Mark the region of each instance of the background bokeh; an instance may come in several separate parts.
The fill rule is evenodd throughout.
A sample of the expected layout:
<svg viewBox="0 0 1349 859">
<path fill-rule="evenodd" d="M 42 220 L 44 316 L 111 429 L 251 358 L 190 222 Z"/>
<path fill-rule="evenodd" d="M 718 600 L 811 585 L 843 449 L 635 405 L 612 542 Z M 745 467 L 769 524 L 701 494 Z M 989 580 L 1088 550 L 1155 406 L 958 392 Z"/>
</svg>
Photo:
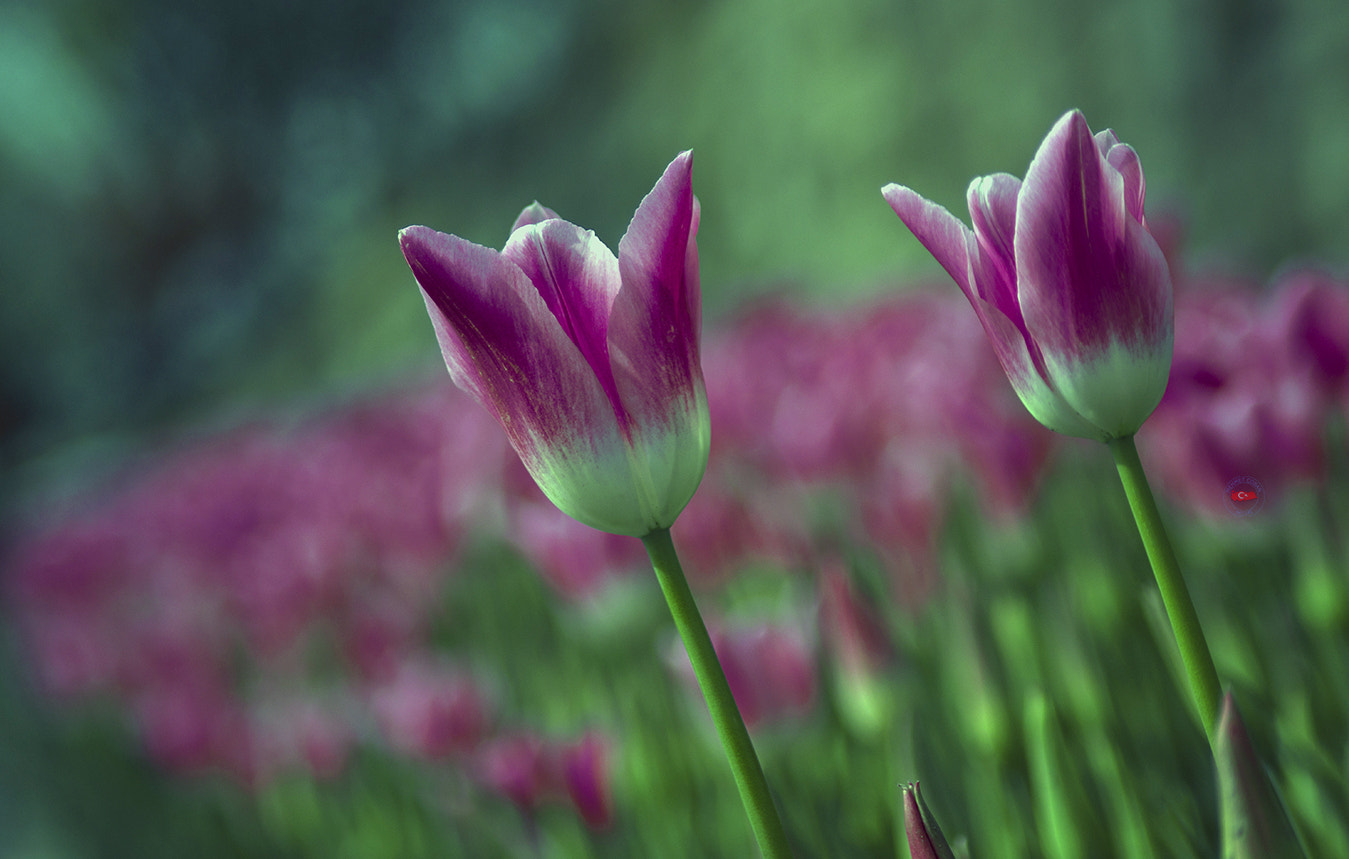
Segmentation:
<svg viewBox="0 0 1349 859">
<path fill-rule="evenodd" d="M 1060 0 L 997 4 L 817 0 L 638 4 L 599 0 L 499 0 L 177 3 L 160 0 L 10 0 L 0 5 L 0 457 L 5 547 L 157 461 L 161 450 L 265 416 L 288 422 L 434 372 L 440 362 L 423 306 L 394 240 L 398 228 L 416 222 L 499 247 L 519 209 L 536 199 L 616 246 L 636 203 L 678 150 L 693 148 L 705 312 L 713 327 L 759 296 L 787 294 L 809 306 L 852 306 L 938 271 L 879 196 L 882 184 L 898 180 L 959 213 L 970 177 L 1002 170 L 1020 175 L 1052 122 L 1071 106 L 1138 149 L 1148 178 L 1149 216 L 1183 234 L 1187 267 L 1226 270 L 1259 285 L 1306 261 L 1343 271 L 1349 256 L 1349 5 L 1331 0 L 1094 4 Z M 129 764 L 133 745 L 107 721 L 50 722 L 12 635 L 0 651 L 0 855 L 7 831 L 25 833 L 28 855 L 83 855 L 81 845 L 105 841 L 133 807 L 166 808 L 179 783 Z M 223 786 L 193 782 L 196 809 L 179 824 L 230 837 L 241 855 L 279 847 L 239 836 L 260 818 L 295 816 L 300 800 L 261 810 Z M 350 790 L 394 795 L 394 814 L 426 815 L 398 766 L 376 758 Z M 36 777 L 45 770 L 88 773 L 84 786 Z M 75 827 L 68 851 L 50 832 Z M 127 836 L 143 852 L 154 838 Z M 13 798 L 37 784 L 32 802 Z M 814 754 L 844 754 L 825 742 Z"/>
</svg>

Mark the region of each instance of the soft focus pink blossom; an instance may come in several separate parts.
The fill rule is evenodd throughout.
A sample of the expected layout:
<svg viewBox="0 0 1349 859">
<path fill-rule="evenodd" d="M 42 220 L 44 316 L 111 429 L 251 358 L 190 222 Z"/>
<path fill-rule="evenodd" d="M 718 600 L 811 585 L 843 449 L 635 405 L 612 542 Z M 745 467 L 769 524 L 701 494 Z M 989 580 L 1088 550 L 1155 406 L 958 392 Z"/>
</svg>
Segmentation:
<svg viewBox="0 0 1349 859">
<path fill-rule="evenodd" d="M 506 798 L 524 814 L 531 815 L 544 803 L 568 800 L 588 825 L 596 829 L 604 828 L 612 821 L 613 812 L 608 764 L 609 744 L 598 733 L 590 732 L 574 743 L 553 740 L 534 733 L 521 731 L 499 735 L 485 742 L 476 755 L 474 769 L 478 779 L 486 788 Z"/>
<path fill-rule="evenodd" d="M 1349 408 L 1349 277 L 1337 279 L 1323 270 L 1299 269 L 1287 273 L 1276 283 L 1266 322 L 1274 343 L 1286 348 L 1294 372 L 1305 373 L 1319 394 L 1324 397 L 1328 408 Z"/>
<path fill-rule="evenodd" d="M 534 563 L 543 577 L 557 592 L 570 599 L 580 599 L 593 596 L 610 580 L 623 577 L 643 567 L 645 554 L 639 541 L 585 526 L 560 511 L 539 494 L 537 500 L 519 500 L 511 506 L 511 537 Z"/>
<path fill-rule="evenodd" d="M 355 738 L 353 729 L 345 713 L 333 709 L 332 705 L 316 697 L 297 701 L 284 708 L 267 726 L 269 743 L 265 748 L 266 760 L 288 763 L 294 762 L 298 769 L 309 772 L 319 779 L 332 779 L 344 770 Z"/>
<path fill-rule="evenodd" d="M 1251 284 L 1229 278 L 1185 282 L 1177 293 L 1175 358 L 1167 392 L 1138 440 L 1165 490 L 1193 510 L 1223 515 L 1230 482 L 1253 478 L 1274 498 L 1291 484 L 1315 478 L 1323 472 L 1323 435 L 1331 403 L 1327 396 L 1337 386 L 1335 339 L 1335 308 L 1336 292 L 1316 294 L 1305 280 L 1296 279 L 1276 284 L 1274 295 L 1264 299 Z M 1305 319 L 1308 304 L 1326 303 L 1325 320 L 1312 325 Z M 1314 338 L 1309 331 L 1324 332 Z"/>
<path fill-rule="evenodd" d="M 756 306 L 735 320 L 730 329 L 710 337 L 704 358 L 713 428 L 713 452 L 705 489 L 724 482 L 752 495 L 747 531 L 764 533 L 770 556 L 796 555 L 796 563 L 809 564 L 807 511 L 813 496 L 825 491 L 844 504 L 843 519 L 856 521 L 890 565 L 898 595 L 915 600 L 930 588 L 934 573 L 930 552 L 951 481 L 970 476 L 985 511 L 1006 518 L 1025 508 L 1052 443 L 1016 400 L 977 320 L 959 298 L 923 290 L 840 311 L 807 311 L 776 302 Z M 733 556 L 739 551 L 709 523 L 700 530 Z M 785 524 L 797 541 L 773 538 L 777 523 Z M 696 519 L 697 495 L 686 516 Z"/>
<path fill-rule="evenodd" d="M 591 828 L 600 829 L 606 827 L 612 820 L 613 812 L 608 769 L 609 746 L 600 735 L 592 732 L 587 734 L 579 741 L 563 748 L 561 752 L 561 766 L 563 783 L 573 804 L 582 818 Z"/>
<path fill-rule="evenodd" d="M 480 781 L 489 789 L 507 798 L 523 812 L 531 813 L 536 809 L 545 793 L 552 788 L 548 763 L 545 757 L 545 747 L 543 739 L 528 732 L 495 737 L 484 743 L 477 752 L 474 768 Z"/>
<path fill-rule="evenodd" d="M 745 565 L 757 562 L 774 563 L 787 570 L 795 566 L 808 554 L 808 541 L 798 499 L 784 498 L 785 488 L 768 484 L 731 487 L 730 474 L 722 474 L 714 455 L 712 471 L 671 530 L 673 540 L 690 583 L 695 587 L 710 587 L 725 580 Z"/>
<path fill-rule="evenodd" d="M 267 749 L 278 720 L 256 690 L 302 682 L 319 666 L 345 665 L 347 689 L 398 684 L 400 668 L 424 646 L 425 627 L 439 604 L 459 533 L 481 511 L 490 522 L 500 519 L 499 487 L 507 450 L 491 422 L 464 394 L 438 386 L 428 392 L 409 389 L 336 409 L 290 426 L 257 424 L 178 448 L 71 518 L 20 545 L 8 582 L 38 679 L 47 690 L 64 698 L 109 694 L 123 701 L 150 755 L 170 768 L 230 770 L 250 781 L 266 777 L 277 755 L 308 763 L 316 773 L 341 769 L 349 716 L 325 725 L 316 715 L 304 716 L 288 752 Z M 446 740 L 433 715 L 410 727 L 407 705 L 399 707 L 403 740 L 421 730 L 419 749 L 433 754 L 449 743 L 470 744 L 467 728 Z"/>
<path fill-rule="evenodd" d="M 813 704 L 816 688 L 815 665 L 803 632 L 786 626 L 770 623 L 759 623 L 751 626 L 708 627 L 711 639 L 736 703 L 747 727 L 753 728 L 807 712 Z M 686 656 L 675 655 L 676 669 L 692 689 L 696 689 L 696 681 Z"/>
<path fill-rule="evenodd" d="M 371 690 L 372 708 L 383 734 L 396 749 L 415 758 L 435 760 L 472 751 L 485 735 L 489 721 L 487 700 L 477 684 L 462 671 L 437 664 L 404 664 L 393 679 Z"/>
</svg>

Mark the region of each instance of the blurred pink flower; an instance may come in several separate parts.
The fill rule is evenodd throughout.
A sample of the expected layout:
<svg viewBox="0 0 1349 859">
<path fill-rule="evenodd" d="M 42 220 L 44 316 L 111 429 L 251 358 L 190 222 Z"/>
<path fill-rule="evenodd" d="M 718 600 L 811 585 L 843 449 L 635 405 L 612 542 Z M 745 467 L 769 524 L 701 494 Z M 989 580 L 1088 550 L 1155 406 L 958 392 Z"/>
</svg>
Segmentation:
<svg viewBox="0 0 1349 859">
<path fill-rule="evenodd" d="M 1322 435 L 1326 416 L 1325 377 L 1317 375 L 1307 358 L 1306 341 L 1294 336 L 1296 314 L 1288 310 L 1310 297 L 1303 293 L 1290 303 L 1276 292 L 1273 314 L 1252 286 L 1231 279 L 1185 283 L 1177 293 L 1175 358 L 1168 388 L 1153 418 L 1138 436 L 1144 455 L 1158 464 L 1157 473 L 1165 490 L 1195 510 L 1223 515 L 1230 481 L 1255 478 L 1269 495 L 1277 496 L 1288 484 L 1317 477 L 1323 470 Z"/>
<path fill-rule="evenodd" d="M 608 768 L 608 745 L 599 734 L 591 732 L 573 744 L 563 747 L 561 754 L 562 778 L 569 797 L 584 821 L 593 829 L 605 828 L 612 821 L 613 813 Z"/>
<path fill-rule="evenodd" d="M 485 742 L 476 754 L 474 768 L 480 781 L 489 789 L 507 798 L 523 812 L 532 813 L 538 806 L 544 794 L 551 788 L 543 739 L 528 732 L 495 737 Z"/>
<path fill-rule="evenodd" d="M 384 736 L 395 749 L 416 758 L 433 760 L 471 752 L 485 736 L 489 721 L 487 700 L 479 687 L 462 670 L 426 663 L 406 663 L 392 679 L 370 690 L 372 708 Z"/>
<path fill-rule="evenodd" d="M 198 773 L 211 769 L 219 769 L 234 773 L 250 783 L 253 775 L 247 717 L 225 689 L 191 684 L 154 686 L 135 695 L 133 706 L 134 718 L 146 750 L 158 764 L 174 771 Z"/>
<path fill-rule="evenodd" d="M 184 445 L 117 488 L 89 510 L 20 545 L 8 583 L 39 680 L 48 691 L 65 697 L 109 693 L 127 709 L 150 755 L 167 767 L 193 771 L 218 766 L 254 783 L 289 760 L 322 774 L 339 770 L 350 740 L 348 720 L 290 705 L 295 715 L 280 714 L 260 689 L 303 688 L 316 671 L 346 664 L 349 674 L 337 678 L 349 693 L 370 683 L 384 690 L 379 714 L 408 747 L 431 756 L 471 742 L 482 731 L 480 702 L 437 676 L 411 678 L 399 669 L 426 646 L 421 638 L 448 576 L 457 535 L 498 492 L 507 450 L 493 424 L 462 394 L 439 385 L 427 393 L 412 389 L 341 407 L 291 426 L 257 424 Z"/>
<path fill-rule="evenodd" d="M 709 633 L 736 703 L 748 728 L 753 728 L 803 714 L 813 706 L 816 687 L 815 667 L 812 654 L 801 631 L 777 624 L 759 623 L 752 626 L 715 628 L 709 623 Z M 698 688 L 686 655 L 681 650 L 671 656 L 676 670 L 692 690 Z"/>
<path fill-rule="evenodd" d="M 264 700 L 253 704 L 251 715 L 255 766 L 262 781 L 280 772 L 291 770 L 306 772 L 321 780 L 336 778 L 345 768 L 355 739 L 349 703 L 341 693 L 336 697 L 318 690 L 292 690 L 279 700 Z"/>
<path fill-rule="evenodd" d="M 570 599 L 581 599 L 593 596 L 610 580 L 625 576 L 643 567 L 646 557 L 641 543 L 630 538 L 590 528 L 569 517 L 539 495 L 537 500 L 520 500 L 511 505 L 511 538 L 532 561 L 545 580 L 560 594 Z"/>
<path fill-rule="evenodd" d="M 604 828 L 611 822 L 613 814 L 608 767 L 608 744 L 598 733 L 588 733 L 576 742 L 562 742 L 545 738 L 531 732 L 517 732 L 499 736 L 485 742 L 476 755 L 474 770 L 479 781 L 488 789 L 505 797 L 524 814 L 531 815 L 544 803 L 568 798 L 587 825 L 596 829 Z"/>
<path fill-rule="evenodd" d="M 897 592 L 915 598 L 925 592 L 933 575 L 930 550 L 950 483 L 963 474 L 973 477 L 986 512 L 1005 517 L 1021 512 L 1030 497 L 1052 443 L 1007 388 L 1006 378 L 976 319 L 959 298 L 921 289 L 839 312 L 795 309 L 780 301 L 759 305 L 739 317 L 728 330 L 710 337 L 705 356 L 714 438 L 708 478 L 674 531 L 686 555 L 705 551 L 710 558 L 690 565 L 715 570 L 744 553 L 809 560 L 806 511 L 811 493 L 832 493 L 882 551 L 895 575 Z M 705 492 L 711 514 L 699 524 L 698 507 Z M 722 532 L 714 517 L 746 520 Z M 718 494 L 718 485 L 738 487 L 730 499 Z M 754 496 L 752 504 L 737 505 L 741 494 Z M 783 540 L 773 532 L 799 535 Z"/>
<path fill-rule="evenodd" d="M 1319 394 L 1327 398 L 1327 405 L 1349 408 L 1349 279 L 1335 279 L 1323 270 L 1303 269 L 1287 273 L 1276 283 L 1266 322 L 1273 341 L 1287 349 L 1294 371 L 1306 372 Z"/>
<path fill-rule="evenodd" d="M 807 540 L 798 499 L 783 497 L 790 494 L 782 486 L 761 485 L 748 487 L 757 495 L 749 496 L 744 485 L 732 488 L 732 474 L 723 474 L 715 455 L 707 477 L 671 531 L 674 542 L 692 587 L 708 588 L 724 581 L 744 566 L 754 562 L 770 562 L 789 569 L 807 555 Z"/>
</svg>

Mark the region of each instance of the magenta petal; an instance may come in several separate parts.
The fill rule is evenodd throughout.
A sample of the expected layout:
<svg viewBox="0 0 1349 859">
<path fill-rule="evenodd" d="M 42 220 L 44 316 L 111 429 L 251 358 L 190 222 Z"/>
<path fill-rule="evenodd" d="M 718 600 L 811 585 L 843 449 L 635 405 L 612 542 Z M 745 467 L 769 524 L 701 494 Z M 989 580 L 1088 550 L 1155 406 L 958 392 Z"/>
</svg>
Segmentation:
<svg viewBox="0 0 1349 859">
<path fill-rule="evenodd" d="M 702 385 L 699 357 L 699 323 L 700 293 L 694 232 L 697 226 L 696 207 L 691 184 L 691 153 L 686 151 L 674 160 L 638 208 L 618 248 L 622 286 L 614 302 L 609 325 L 608 339 L 615 380 L 629 414 L 642 425 L 655 425 L 667 430 L 670 417 L 685 410 L 671 404 L 691 402 Z"/>
<path fill-rule="evenodd" d="M 559 218 L 557 213 L 535 201 L 523 210 L 517 218 L 511 229 L 512 234 L 522 227 L 541 222 L 546 220 Z"/>
<path fill-rule="evenodd" d="M 522 226 L 513 233 L 501 254 L 525 273 L 568 337 L 578 348 L 613 404 L 621 424 L 626 423 L 613 380 L 607 338 L 610 311 L 619 289 L 618 262 L 606 246 L 590 232 L 558 218 Z"/>
<path fill-rule="evenodd" d="M 975 234 L 945 208 L 925 199 L 909 188 L 895 184 L 887 185 L 882 192 L 899 217 L 959 285 L 977 314 L 1004 369 L 1017 388 L 1032 383 L 1028 376 L 1040 376 L 1033 362 L 1032 345 L 1026 337 L 1015 294 L 1015 275 L 998 256 L 1012 247 L 1007 205 L 1015 206 L 1015 188 L 1002 181 L 991 181 L 985 195 L 976 188 L 985 180 L 975 180 L 968 191 L 976 223 L 984 224 L 988 252 L 981 253 Z"/>
<path fill-rule="evenodd" d="M 515 265 L 495 251 L 425 227 L 413 226 L 400 231 L 401 248 L 420 286 L 448 368 L 454 381 L 493 413 L 531 473 L 535 473 L 552 451 L 587 444 L 586 439 L 577 437 L 581 427 L 589 429 L 591 446 L 601 446 L 618 431 L 611 404 L 576 345 L 569 339 L 527 276 Z"/>
<path fill-rule="evenodd" d="M 956 282 L 972 301 L 977 293 L 973 291 L 970 273 L 970 254 L 973 235 L 967 226 L 943 207 L 928 200 L 907 187 L 892 183 L 882 188 L 882 194 L 895 212 L 920 242 Z"/>
<path fill-rule="evenodd" d="M 967 190 L 967 198 L 975 235 L 980 251 L 977 259 L 972 261 L 975 286 L 979 294 L 1015 323 L 1025 336 L 1025 328 L 1017 299 L 1014 242 L 1017 200 L 1022 181 L 1008 174 L 995 174 L 973 180 Z"/>
<path fill-rule="evenodd" d="M 589 826 L 597 829 L 606 827 L 612 821 L 612 805 L 607 771 L 606 750 L 603 742 L 596 735 L 587 735 L 577 744 L 563 753 L 563 778 L 567 791 L 580 814 Z"/>
<path fill-rule="evenodd" d="M 1115 170 L 1105 163 L 1082 114 L 1076 111 L 1066 114 L 1049 134 L 1031 164 L 1018 201 L 1016 253 L 1019 298 L 1028 329 L 1045 354 L 1069 365 L 1097 359 L 1114 345 L 1139 354 L 1150 353 L 1162 339 L 1170 340 L 1170 278 L 1159 246 L 1126 209 L 1124 186 Z"/>
<path fill-rule="evenodd" d="M 1123 192 L 1125 206 L 1131 217 L 1142 223 L 1144 219 L 1143 213 L 1146 187 L 1140 161 L 1136 153 L 1130 146 L 1116 142 L 1107 147 L 1103 146 L 1101 151 L 1107 163 L 1121 175 L 1124 187 Z M 1102 136 L 1108 131 L 1097 135 L 1097 141 L 1100 146 Z"/>
</svg>

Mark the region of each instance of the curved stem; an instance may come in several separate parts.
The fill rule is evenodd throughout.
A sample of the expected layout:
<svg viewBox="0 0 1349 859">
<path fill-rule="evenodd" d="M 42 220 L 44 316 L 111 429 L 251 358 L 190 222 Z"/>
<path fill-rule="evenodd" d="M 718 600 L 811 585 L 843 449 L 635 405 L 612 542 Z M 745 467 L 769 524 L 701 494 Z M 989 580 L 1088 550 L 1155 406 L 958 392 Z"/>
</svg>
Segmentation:
<svg viewBox="0 0 1349 859">
<path fill-rule="evenodd" d="M 1105 442 L 1111 451 L 1163 600 L 1188 678 L 1191 690 L 1204 729 L 1211 745 L 1215 740 L 1221 700 L 1221 693 L 1216 670 L 1197 615 L 1141 464 L 1132 435 Z"/>
<path fill-rule="evenodd" d="M 647 535 L 643 540 L 678 631 L 682 639 L 732 771 L 753 830 L 763 856 L 769 859 L 789 859 L 791 852 L 755 751 L 676 554 L 668 529 L 660 529 Z"/>
</svg>

